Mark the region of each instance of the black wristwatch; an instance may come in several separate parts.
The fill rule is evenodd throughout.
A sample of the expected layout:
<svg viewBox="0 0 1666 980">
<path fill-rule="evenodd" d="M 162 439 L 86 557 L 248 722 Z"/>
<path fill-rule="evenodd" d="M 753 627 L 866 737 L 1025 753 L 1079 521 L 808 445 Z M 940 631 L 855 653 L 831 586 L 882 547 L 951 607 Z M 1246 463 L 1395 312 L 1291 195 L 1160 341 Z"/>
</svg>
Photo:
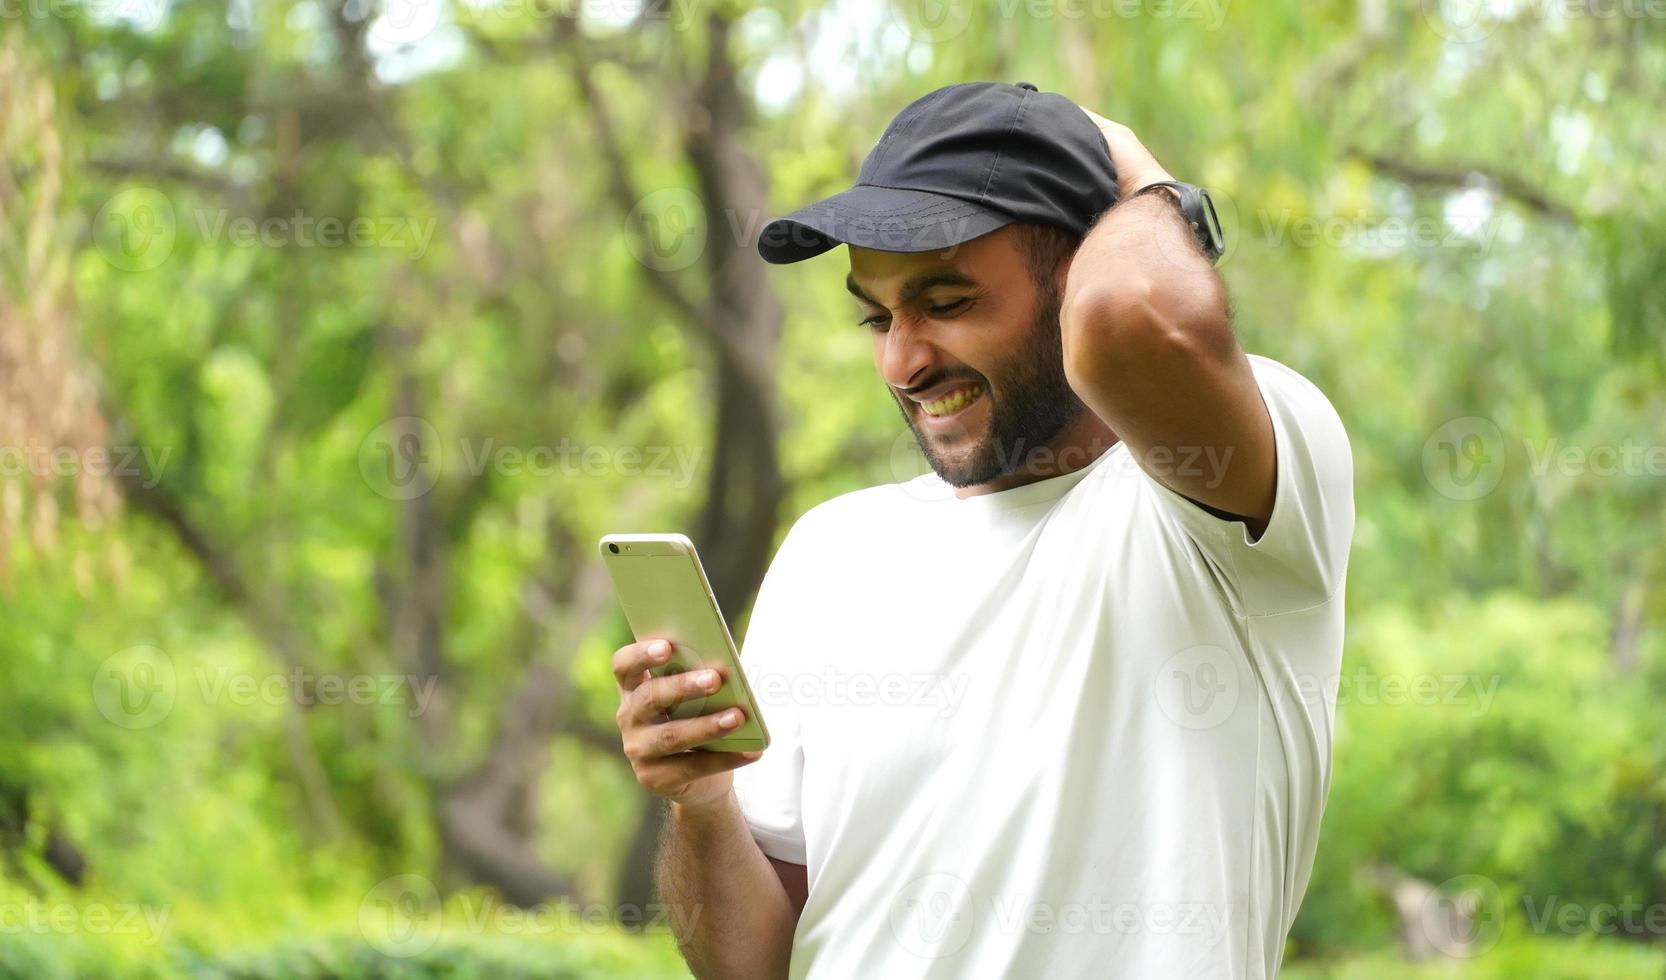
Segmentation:
<svg viewBox="0 0 1666 980">
<path fill-rule="evenodd" d="M 1206 256 L 1212 264 L 1217 262 L 1225 249 L 1224 235 L 1212 199 L 1207 191 L 1201 187 L 1176 181 L 1156 181 L 1141 188 L 1131 196 L 1137 197 L 1158 188 L 1166 188 L 1173 192 L 1169 197 L 1177 202 L 1185 219 L 1190 223 Z"/>
</svg>

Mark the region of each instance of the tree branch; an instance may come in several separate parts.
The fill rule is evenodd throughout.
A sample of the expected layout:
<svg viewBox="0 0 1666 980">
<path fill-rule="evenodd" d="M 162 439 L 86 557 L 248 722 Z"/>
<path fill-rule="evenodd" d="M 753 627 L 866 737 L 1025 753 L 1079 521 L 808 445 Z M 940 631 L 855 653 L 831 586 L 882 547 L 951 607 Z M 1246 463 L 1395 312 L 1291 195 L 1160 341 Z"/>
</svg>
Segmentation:
<svg viewBox="0 0 1666 980">
<path fill-rule="evenodd" d="M 234 557 L 207 533 L 153 474 L 141 474 L 123 467 L 116 482 L 129 505 L 162 523 L 197 561 L 226 601 L 239 612 L 251 629 L 293 670 L 307 670 L 302 638 L 284 617 L 275 613 L 271 604 L 253 590 Z M 290 700 L 282 724 L 283 741 L 294 766 L 303 799 L 316 830 L 326 839 L 337 837 L 343 821 L 321 762 L 300 715 L 310 707 Z M 105 402 L 106 417 L 123 420 L 120 427 L 131 433 L 131 426 Z M 146 445 L 136 436 L 126 441 L 133 445 Z"/>
<path fill-rule="evenodd" d="M 1476 164 L 1455 164 L 1439 166 L 1353 149 L 1346 155 L 1365 163 L 1384 175 L 1411 185 L 1436 189 L 1460 189 L 1472 186 L 1477 178 L 1495 189 L 1503 196 L 1513 200 L 1543 217 L 1569 224 L 1577 224 L 1580 218 L 1570 207 L 1553 199 L 1541 190 L 1515 175 L 1498 172 Z"/>
<path fill-rule="evenodd" d="M 587 42 L 580 35 L 576 21 L 571 17 L 561 17 L 557 23 L 557 30 L 571 61 L 573 78 L 581 100 L 587 108 L 602 158 L 610 193 L 622 213 L 628 216 L 635 210 L 642 197 L 631 176 L 630 168 L 605 101 L 593 78 L 593 66 Z M 700 304 L 688 295 L 668 271 L 643 264 L 643 271 L 651 286 L 690 324 L 704 327 L 707 317 Z M 644 230 L 637 221 L 629 221 L 629 230 L 641 247 L 647 247 Z"/>
</svg>

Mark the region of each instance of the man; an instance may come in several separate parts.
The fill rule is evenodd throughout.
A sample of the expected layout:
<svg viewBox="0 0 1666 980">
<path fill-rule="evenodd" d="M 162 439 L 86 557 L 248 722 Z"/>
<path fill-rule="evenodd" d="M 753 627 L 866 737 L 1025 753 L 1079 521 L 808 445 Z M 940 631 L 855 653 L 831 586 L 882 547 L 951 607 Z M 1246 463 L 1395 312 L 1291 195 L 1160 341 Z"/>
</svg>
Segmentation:
<svg viewBox="0 0 1666 980">
<path fill-rule="evenodd" d="M 900 112 L 865 162 L 856 187 L 769 225 L 758 246 L 769 262 L 791 262 L 848 244 L 848 280 L 879 371 L 934 471 L 911 481 L 849 493 L 815 507 L 791 527 L 759 591 L 742 658 L 774 741 L 762 757 L 694 749 L 736 722 L 719 714 L 665 722 L 673 704 L 710 693 L 699 672 L 650 680 L 664 643 L 626 646 L 615 655 L 623 743 L 641 784 L 670 801 L 659 880 L 685 955 L 697 976 L 853 978 L 1046 977 L 1273 977 L 1309 876 L 1330 772 L 1334 687 L 1340 667 L 1344 582 L 1353 521 L 1351 455 L 1344 429 L 1325 396 L 1293 370 L 1239 349 L 1214 260 L 1221 245 L 1205 192 L 1174 181 L 1129 130 L 1026 84 L 969 83 L 935 91 Z"/>
</svg>

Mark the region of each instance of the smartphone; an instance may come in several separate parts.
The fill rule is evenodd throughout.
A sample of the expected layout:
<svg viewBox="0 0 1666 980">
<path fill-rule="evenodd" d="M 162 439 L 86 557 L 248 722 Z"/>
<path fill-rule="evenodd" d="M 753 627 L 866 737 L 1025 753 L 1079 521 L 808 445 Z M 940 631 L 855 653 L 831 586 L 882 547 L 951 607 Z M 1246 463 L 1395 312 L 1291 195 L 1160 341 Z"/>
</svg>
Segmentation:
<svg viewBox="0 0 1666 980">
<path fill-rule="evenodd" d="M 767 728 L 740 664 L 738 653 L 692 542 L 683 534 L 608 534 L 600 540 L 599 549 L 636 640 L 669 639 L 673 645 L 671 661 L 650 671 L 656 677 L 709 667 L 718 669 L 726 680 L 714 694 L 682 702 L 670 715 L 679 719 L 709 714 L 737 705 L 745 710 L 746 718 L 738 729 L 698 746 L 702 749 L 722 751 L 761 751 L 770 744 Z"/>
</svg>

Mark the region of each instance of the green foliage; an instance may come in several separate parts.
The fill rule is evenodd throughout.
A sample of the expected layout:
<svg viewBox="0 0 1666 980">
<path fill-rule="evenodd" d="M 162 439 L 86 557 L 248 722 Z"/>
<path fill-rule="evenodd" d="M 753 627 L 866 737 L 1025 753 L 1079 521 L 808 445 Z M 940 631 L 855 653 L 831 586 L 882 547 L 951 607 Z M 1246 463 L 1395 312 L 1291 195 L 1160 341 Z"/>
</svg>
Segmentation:
<svg viewBox="0 0 1666 980">
<path fill-rule="evenodd" d="M 11 938 L 0 946 L 0 980 L 96 980 L 116 976 L 145 980 L 180 977 L 208 980 L 585 980 L 600 976 L 626 976 L 643 980 L 683 978 L 688 975 L 672 943 L 665 937 L 643 939 L 614 936 L 549 942 L 512 938 L 445 938 L 413 955 L 390 955 L 367 946 L 361 938 L 321 936 L 289 941 L 259 950 L 207 955 L 176 947 L 160 947 L 138 954 L 117 944 L 79 936 Z"/>
<path fill-rule="evenodd" d="M 364 944 L 350 940 L 283 947 L 246 956 L 230 956 L 211 961 L 179 963 L 182 973 L 207 980 L 325 980 L 332 977 L 347 980 L 583 980 L 599 976 L 630 976 L 648 980 L 680 978 L 688 975 L 673 947 L 662 942 L 651 952 L 640 939 L 627 948 L 615 944 L 547 943 L 507 941 L 445 941 L 413 957 L 393 957 L 365 948 Z"/>
<path fill-rule="evenodd" d="M 1455 599 L 1419 617 L 1388 606 L 1354 618 L 1341 688 L 1334 775 L 1314 880 L 1292 938 L 1300 949 L 1364 949 L 1391 942 L 1395 930 L 1381 893 L 1361 878 L 1360 868 L 1383 863 L 1435 884 L 1480 875 L 1500 889 L 1505 921 L 1527 927 L 1548 904 L 1586 909 L 1627 899 L 1649 907 L 1663 902 L 1659 867 L 1666 858 L 1666 833 L 1655 815 L 1666 809 L 1666 760 L 1650 706 L 1661 702 L 1661 677 L 1617 676 L 1610 667 L 1602 612 L 1575 601 L 1536 603 L 1508 594 L 1481 600 Z"/>
<path fill-rule="evenodd" d="M 46 12 L 0 17 L 0 357 L 0 419 L 0 446 L 35 437 L 73 398 L 20 414 L 18 391 L 91 392 L 111 441 L 153 453 L 141 476 L 170 506 L 127 488 L 123 514 L 88 507 L 89 481 L 0 478 L 0 907 L 168 909 L 169 929 L 153 944 L 85 929 L 0 932 L 0 976 L 679 976 L 665 936 L 448 934 L 415 957 L 388 957 L 351 931 L 374 884 L 400 872 L 431 875 L 450 901 L 471 893 L 435 825 L 441 789 L 480 763 L 536 663 L 556 663 L 574 691 L 574 729 L 531 766 L 532 850 L 597 901 L 614 899 L 645 801 L 606 738 L 616 697 L 606 661 L 626 627 L 560 590 L 606 530 L 692 525 L 712 466 L 713 360 L 662 282 L 699 305 L 712 294 L 707 265 L 664 270 L 640 262 L 613 181 L 683 200 L 708 242 L 754 229 L 763 216 L 706 209 L 683 139 L 704 125 L 684 74 L 708 56 L 699 26 L 517 16 L 538 5 L 448 4 L 444 29 L 407 51 L 372 35 L 351 3 L 141 0 L 159 19 L 138 24 L 96 4 L 24 4 Z M 1659 977 L 1661 933 L 1533 926 L 1533 909 L 1666 902 L 1666 654 L 1666 479 L 1591 466 L 1602 447 L 1666 447 L 1666 255 L 1658 79 L 1666 76 L 1666 43 L 1656 21 L 1545 4 L 1275 3 L 706 4 L 698 10 L 736 18 L 730 44 L 750 110 L 737 143 L 760 162 L 774 211 L 844 188 L 889 116 L 925 89 L 971 78 L 1027 79 L 1129 124 L 1171 169 L 1214 190 L 1233 246 L 1222 264 L 1244 347 L 1293 365 L 1330 395 L 1351 432 L 1358 508 L 1334 774 L 1317 866 L 1291 941 L 1289 977 Z M 789 492 L 781 523 L 833 494 L 921 472 L 831 258 L 770 272 L 785 324 L 774 364 Z M 408 703 L 317 706 L 215 695 L 217 679 L 277 676 L 297 657 L 316 673 L 399 678 L 411 671 L 409 609 L 443 642 L 450 730 L 432 741 Z M 1402 924 L 1373 868 L 1438 885 L 1480 877 L 1496 889 L 1502 936 L 1477 957 L 1408 967 L 1394 948 Z M 665 480 L 512 464 L 497 452 L 666 446 L 687 466 Z M 1496 487 L 1469 499 L 1430 472 L 1446 425 L 1481 418 Z M 166 715 L 131 726 L 108 704 L 110 674 L 162 651 L 177 694 Z M 389 484 L 390 421 L 415 414 L 433 427 L 414 497 Z M 578 36 L 627 159 L 608 159 L 573 76 Z M 158 197 L 172 232 L 160 252 L 122 250 Z M 368 222 L 374 242 L 343 248 L 308 239 L 322 219 Z M 443 552 L 444 579 L 431 594 L 412 585 L 413 556 Z M 86 860 L 74 885 L 50 856 L 61 838 Z M 1481 19 L 1460 30 L 1437 15 L 1464 6 Z M 936 7 L 968 20 L 932 28 L 918 19 Z M 428 517 L 439 533 L 414 544 L 409 528 Z"/>
<path fill-rule="evenodd" d="M 1656 980 L 1666 968 L 1666 955 L 1657 949 L 1595 940 L 1577 941 L 1536 939 L 1503 944 L 1474 959 L 1455 959 L 1444 957 L 1418 964 L 1409 964 L 1393 953 L 1383 952 L 1341 961 L 1297 962 L 1286 967 L 1279 975 L 1287 980 Z"/>
</svg>

